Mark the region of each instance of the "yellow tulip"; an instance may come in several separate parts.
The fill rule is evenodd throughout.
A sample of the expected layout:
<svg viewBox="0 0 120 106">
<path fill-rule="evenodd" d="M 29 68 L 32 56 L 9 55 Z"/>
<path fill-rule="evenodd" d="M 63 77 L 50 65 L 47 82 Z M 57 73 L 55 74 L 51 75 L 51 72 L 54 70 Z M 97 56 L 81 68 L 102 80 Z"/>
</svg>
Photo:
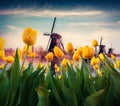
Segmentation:
<svg viewBox="0 0 120 106">
<path fill-rule="evenodd" d="M 60 58 L 64 56 L 64 54 L 59 47 L 55 46 L 54 49 L 54 53 L 57 58 Z"/>
<path fill-rule="evenodd" d="M 32 52 L 32 46 L 29 46 L 28 53 L 29 56 Z M 28 45 L 25 45 L 23 49 L 23 52 L 26 53 Z"/>
<path fill-rule="evenodd" d="M 80 56 L 82 53 L 82 49 L 84 48 L 81 47 L 80 46 L 77 50 Z"/>
<path fill-rule="evenodd" d="M 5 40 L 4 38 L 0 37 L 0 50 L 4 50 Z"/>
<path fill-rule="evenodd" d="M 30 45 L 34 45 L 36 43 L 37 35 L 37 31 L 32 29 L 33 28 L 29 27 L 25 29 L 24 30 L 22 34 L 22 38 L 25 44 Z"/>
<path fill-rule="evenodd" d="M 99 70 L 97 70 L 97 73 L 100 78 L 102 75 L 101 71 Z"/>
<path fill-rule="evenodd" d="M 5 65 L 4 63 L 0 65 L 0 69 L 3 69 Z"/>
<path fill-rule="evenodd" d="M 48 72 L 49 68 L 49 64 L 48 62 L 45 66 L 45 72 Z"/>
<path fill-rule="evenodd" d="M 57 73 L 61 72 L 60 71 L 60 67 L 57 66 L 57 64 L 54 65 L 55 71 Z"/>
<path fill-rule="evenodd" d="M 53 52 L 49 52 L 45 57 L 47 60 L 48 61 L 52 61 L 53 59 L 53 55 L 54 57 Z"/>
<path fill-rule="evenodd" d="M 67 50 L 70 54 L 71 53 L 74 51 L 74 48 L 71 42 L 70 41 L 67 45 Z"/>
<path fill-rule="evenodd" d="M 115 55 L 111 54 L 111 58 L 114 60 L 115 59 Z"/>
<path fill-rule="evenodd" d="M 104 60 L 104 56 L 101 52 L 99 55 L 99 57 L 103 62 Z"/>
<path fill-rule="evenodd" d="M 78 52 L 79 51 L 75 51 L 73 55 L 73 61 L 79 61 L 80 60 L 80 56 Z"/>
<path fill-rule="evenodd" d="M 58 79 L 61 79 L 62 77 L 62 75 L 58 75 Z"/>
<path fill-rule="evenodd" d="M 92 57 L 94 58 L 91 59 L 91 65 L 95 65 L 99 63 L 99 61 L 100 63 L 99 58 Z"/>
<path fill-rule="evenodd" d="M 14 62 L 14 58 L 11 56 L 6 56 L 8 57 L 4 57 L 4 61 L 8 63 L 13 63 Z"/>
<path fill-rule="evenodd" d="M 54 66 L 55 69 L 58 67 L 56 63 Z"/>
<path fill-rule="evenodd" d="M 25 71 L 27 67 L 25 63 L 23 66 L 23 71 Z"/>
<path fill-rule="evenodd" d="M 32 52 L 30 55 L 30 57 L 35 58 L 36 56 L 36 52 Z"/>
<path fill-rule="evenodd" d="M 18 55 L 21 62 L 22 60 L 22 52 L 20 48 L 18 48 Z M 15 57 L 15 51 L 13 54 L 13 57 Z"/>
<path fill-rule="evenodd" d="M 18 55 L 21 62 L 22 60 L 22 52 L 20 48 L 18 48 Z"/>
<path fill-rule="evenodd" d="M 96 64 L 92 67 L 96 70 L 99 69 L 99 66 L 100 65 Z"/>
<path fill-rule="evenodd" d="M 90 46 L 86 46 L 84 47 L 83 48 L 82 53 L 82 57 L 85 59 L 92 58 L 94 56 L 94 52 L 93 48 L 89 47 Z"/>
<path fill-rule="evenodd" d="M 92 42 L 92 46 L 95 47 L 99 46 L 98 45 L 98 44 L 97 40 L 93 40 Z"/>
<path fill-rule="evenodd" d="M 62 66 L 67 67 L 68 60 L 65 58 L 64 58 L 61 63 Z"/>
<path fill-rule="evenodd" d="M 37 69 L 41 68 L 42 66 L 43 68 L 43 65 L 40 61 L 37 66 Z"/>
<path fill-rule="evenodd" d="M 5 53 L 4 50 L 0 50 L 0 59 L 3 59 L 5 57 Z"/>
<path fill-rule="evenodd" d="M 89 75 L 89 80 L 91 77 L 91 75 Z"/>
<path fill-rule="evenodd" d="M 116 60 L 114 66 L 116 68 L 120 68 L 120 60 Z"/>
</svg>

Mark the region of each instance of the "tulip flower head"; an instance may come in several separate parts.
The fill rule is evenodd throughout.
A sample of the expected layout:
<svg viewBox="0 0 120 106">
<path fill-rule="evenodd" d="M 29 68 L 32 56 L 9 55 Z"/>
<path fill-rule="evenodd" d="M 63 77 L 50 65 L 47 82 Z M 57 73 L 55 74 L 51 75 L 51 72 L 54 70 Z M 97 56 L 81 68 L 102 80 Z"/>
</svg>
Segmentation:
<svg viewBox="0 0 120 106">
<path fill-rule="evenodd" d="M 99 69 L 99 66 L 100 65 L 96 64 L 92 67 L 96 70 Z"/>
<path fill-rule="evenodd" d="M 23 53 L 26 53 L 28 45 L 25 44 L 25 45 L 23 49 Z M 28 53 L 29 56 L 32 52 L 32 46 L 29 46 Z"/>
<path fill-rule="evenodd" d="M 102 74 L 100 70 L 97 70 L 97 73 L 99 77 L 102 77 Z"/>
<path fill-rule="evenodd" d="M 93 40 L 92 42 L 92 46 L 95 47 L 99 46 L 98 45 L 98 44 L 97 40 Z"/>
<path fill-rule="evenodd" d="M 75 51 L 73 55 L 73 61 L 79 61 L 80 60 L 80 56 L 78 51 Z"/>
<path fill-rule="evenodd" d="M 4 50 L 5 40 L 4 38 L 0 37 L 0 50 Z"/>
<path fill-rule="evenodd" d="M 60 67 L 57 66 L 57 64 L 54 65 L 55 71 L 57 73 L 61 72 L 60 71 Z"/>
<path fill-rule="evenodd" d="M 115 58 L 115 55 L 111 54 L 111 59 L 114 60 L 115 60 L 116 56 Z"/>
<path fill-rule="evenodd" d="M 74 51 L 74 48 L 71 42 L 70 41 L 67 45 L 67 50 L 70 54 L 71 53 Z"/>
<path fill-rule="evenodd" d="M 99 64 L 100 61 L 99 58 L 97 58 L 93 57 L 91 60 L 91 65 L 94 65 Z"/>
<path fill-rule="evenodd" d="M 8 57 L 4 57 L 4 61 L 8 63 L 13 63 L 14 61 L 14 60 L 13 56 L 6 56 Z"/>
<path fill-rule="evenodd" d="M 41 68 L 42 66 L 43 68 L 43 65 L 40 61 L 37 65 L 37 69 Z"/>
<path fill-rule="evenodd" d="M 114 64 L 115 69 L 116 68 L 120 68 L 120 60 L 116 60 Z"/>
<path fill-rule="evenodd" d="M 36 56 L 36 52 L 33 52 L 29 54 L 30 57 L 35 58 Z"/>
<path fill-rule="evenodd" d="M 99 55 L 99 57 L 103 62 L 104 60 L 104 56 L 101 52 Z"/>
<path fill-rule="evenodd" d="M 83 48 L 81 47 L 80 46 L 77 50 L 80 56 L 82 53 Z"/>
<path fill-rule="evenodd" d="M 82 56 L 84 59 L 88 59 L 93 57 L 94 55 L 94 51 L 92 47 L 86 46 L 84 47 L 83 48 L 82 52 Z"/>
<path fill-rule="evenodd" d="M 68 60 L 65 58 L 64 58 L 61 63 L 62 66 L 67 67 Z"/>
<path fill-rule="evenodd" d="M 33 28 L 29 27 L 25 29 L 24 30 L 22 34 L 22 38 L 25 44 L 30 45 L 34 45 L 36 43 L 37 35 L 37 31 L 32 29 Z"/>
<path fill-rule="evenodd" d="M 0 69 L 3 69 L 5 65 L 4 63 L 0 65 Z"/>
<path fill-rule="evenodd" d="M 59 76 L 58 74 L 58 79 L 61 79 L 62 77 L 61 73 Z"/>
<path fill-rule="evenodd" d="M 47 61 L 51 62 L 53 60 L 53 56 L 54 56 L 52 52 L 50 52 L 44 57 L 48 60 Z"/>
<path fill-rule="evenodd" d="M 64 54 L 58 46 L 55 46 L 54 49 L 54 53 L 57 58 L 60 58 L 64 56 Z"/>
<path fill-rule="evenodd" d="M 0 59 L 3 59 L 5 57 L 5 53 L 4 50 L 0 50 Z"/>
</svg>

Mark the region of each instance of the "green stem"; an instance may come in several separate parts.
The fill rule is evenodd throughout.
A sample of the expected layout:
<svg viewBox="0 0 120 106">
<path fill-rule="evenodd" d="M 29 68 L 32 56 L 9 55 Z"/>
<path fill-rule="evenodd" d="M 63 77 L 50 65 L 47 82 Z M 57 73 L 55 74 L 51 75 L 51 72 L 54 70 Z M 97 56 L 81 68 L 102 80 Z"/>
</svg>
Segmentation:
<svg viewBox="0 0 120 106">
<path fill-rule="evenodd" d="M 11 98 L 10 105 L 11 106 L 13 106 L 14 98 L 15 98 L 15 94 L 13 94 Z"/>
<path fill-rule="evenodd" d="M 71 52 L 70 54 L 70 66 L 72 66 L 72 58 L 73 54 Z"/>
<path fill-rule="evenodd" d="M 24 56 L 23 61 L 22 63 L 20 73 L 22 71 L 24 64 L 28 54 L 29 45 L 28 44 L 27 49 Z"/>
</svg>

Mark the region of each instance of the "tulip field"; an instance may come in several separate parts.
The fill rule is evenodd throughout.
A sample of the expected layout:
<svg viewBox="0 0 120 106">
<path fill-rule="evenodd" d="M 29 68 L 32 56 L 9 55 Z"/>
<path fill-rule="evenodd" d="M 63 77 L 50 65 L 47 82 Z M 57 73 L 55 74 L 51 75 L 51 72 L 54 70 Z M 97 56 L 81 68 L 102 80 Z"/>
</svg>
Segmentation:
<svg viewBox="0 0 120 106">
<path fill-rule="evenodd" d="M 4 60 L 3 64 L 0 64 L 0 106 L 120 106 L 120 61 L 112 53 L 109 59 L 106 54 L 98 54 L 96 47 L 98 46 L 98 42 L 95 40 L 92 41 L 92 45 L 87 45 L 83 47 L 78 47 L 76 50 L 70 41 L 66 46 L 66 51 L 70 58 L 66 58 L 64 55 L 66 54 L 57 46 L 55 46 L 53 52 L 48 52 L 45 57 L 47 62 L 43 65 L 39 62 L 35 68 L 32 60 L 26 68 L 25 63 L 26 59 L 29 54 L 29 48 L 35 44 L 37 37 L 37 31 L 30 27 L 23 30 L 22 37 L 23 42 L 27 45 L 24 55 L 22 56 L 20 49 L 16 48 L 16 51 L 13 56 L 5 56 L 4 50 L 5 40 L 4 38 L 0 38 L 0 59 Z M 52 73 L 51 63 L 55 57 L 60 61 L 60 65 L 54 64 L 55 74 Z M 35 58 L 35 54 L 34 52 L 30 54 L 32 58 Z M 9 64 L 9 68 L 7 67 Z"/>
</svg>

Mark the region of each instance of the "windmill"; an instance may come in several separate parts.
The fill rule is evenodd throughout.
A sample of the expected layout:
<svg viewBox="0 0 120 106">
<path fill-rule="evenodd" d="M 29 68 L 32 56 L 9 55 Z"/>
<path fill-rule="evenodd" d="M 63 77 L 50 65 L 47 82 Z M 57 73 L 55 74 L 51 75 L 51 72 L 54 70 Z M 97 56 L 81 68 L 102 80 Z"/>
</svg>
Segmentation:
<svg viewBox="0 0 120 106">
<path fill-rule="evenodd" d="M 62 48 L 62 50 L 64 50 L 63 39 L 62 41 L 62 36 L 56 33 L 53 33 L 55 25 L 56 19 L 56 17 L 54 17 L 54 19 L 51 31 L 50 33 L 44 33 L 44 35 L 49 36 L 48 45 L 47 43 L 46 51 L 48 51 L 48 52 L 53 50 L 54 46 L 58 45 L 57 44 L 57 40 L 61 41 L 60 42 L 60 44 Z"/>
<path fill-rule="evenodd" d="M 102 45 L 102 42 L 103 38 L 102 36 L 100 40 L 99 51 L 99 55 L 101 53 L 105 53 L 106 52 L 105 49 L 105 45 Z"/>
<path fill-rule="evenodd" d="M 54 17 L 54 19 L 52 27 L 50 34 L 43 34 L 49 36 L 49 38 L 46 50 L 48 52 L 53 52 L 54 45 L 55 47 L 56 45 L 62 50 L 64 50 L 64 48 L 62 40 L 62 36 L 56 33 L 53 33 L 54 27 L 55 27 L 56 17 Z M 60 65 L 60 61 L 55 55 L 51 63 L 52 74 L 54 75 L 55 73 L 55 68 L 54 67 L 56 63 L 59 67 Z M 59 44 L 58 46 L 58 42 L 59 40 Z"/>
<path fill-rule="evenodd" d="M 108 54 L 109 54 L 113 53 L 113 49 L 114 50 L 112 46 L 112 42 L 111 45 L 111 46 L 108 50 Z"/>
</svg>

